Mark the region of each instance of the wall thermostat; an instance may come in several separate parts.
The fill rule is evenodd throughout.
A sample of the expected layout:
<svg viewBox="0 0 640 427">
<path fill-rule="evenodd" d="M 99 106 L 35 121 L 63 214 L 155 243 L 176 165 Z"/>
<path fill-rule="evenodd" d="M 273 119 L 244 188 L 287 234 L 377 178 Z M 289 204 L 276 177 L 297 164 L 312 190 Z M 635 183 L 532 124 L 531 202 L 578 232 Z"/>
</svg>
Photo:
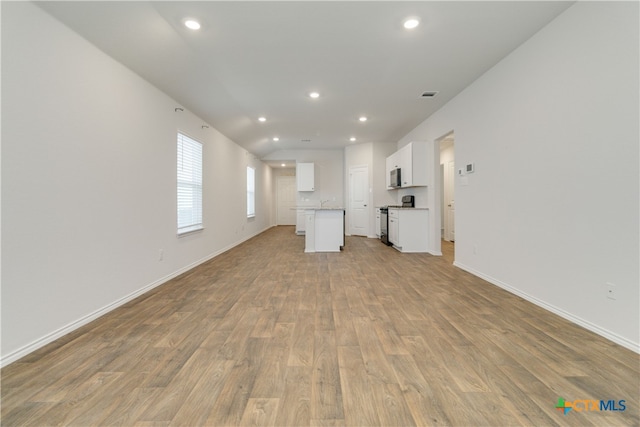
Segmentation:
<svg viewBox="0 0 640 427">
<path fill-rule="evenodd" d="M 468 163 L 470 164 L 466 164 L 465 168 L 465 172 L 468 173 L 473 173 L 475 168 L 474 165 L 474 163 Z"/>
</svg>

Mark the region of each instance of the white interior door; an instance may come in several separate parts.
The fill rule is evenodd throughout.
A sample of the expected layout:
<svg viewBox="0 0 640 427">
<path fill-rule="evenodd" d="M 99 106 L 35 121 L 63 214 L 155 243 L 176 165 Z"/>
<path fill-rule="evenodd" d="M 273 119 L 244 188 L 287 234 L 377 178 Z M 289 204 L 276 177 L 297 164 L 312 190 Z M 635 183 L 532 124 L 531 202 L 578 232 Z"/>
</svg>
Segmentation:
<svg viewBox="0 0 640 427">
<path fill-rule="evenodd" d="M 444 200 L 445 222 L 444 239 L 448 241 L 455 241 L 455 201 L 454 192 L 455 170 L 455 165 L 454 161 L 450 161 L 447 165 L 445 174 L 444 187 Z"/>
<path fill-rule="evenodd" d="M 349 206 L 350 222 L 349 233 L 353 235 L 369 236 L 369 220 L 370 216 L 369 197 L 369 181 L 368 166 L 363 166 L 349 167 Z"/>
<path fill-rule="evenodd" d="M 277 215 L 277 225 L 296 225 L 296 180 L 295 176 L 277 176 L 276 181 Z"/>
</svg>

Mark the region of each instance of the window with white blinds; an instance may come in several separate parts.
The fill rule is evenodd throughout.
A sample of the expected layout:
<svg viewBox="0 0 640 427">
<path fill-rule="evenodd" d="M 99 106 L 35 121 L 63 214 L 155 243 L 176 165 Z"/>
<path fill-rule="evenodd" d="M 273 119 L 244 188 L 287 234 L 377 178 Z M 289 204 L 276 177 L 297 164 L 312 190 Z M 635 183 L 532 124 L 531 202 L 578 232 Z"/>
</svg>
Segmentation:
<svg viewBox="0 0 640 427">
<path fill-rule="evenodd" d="M 202 229 L 203 228 L 202 213 L 202 144 L 199 142 L 183 134 L 178 133 L 177 142 L 177 229 L 178 235 Z"/>
<path fill-rule="evenodd" d="M 247 217 L 255 217 L 255 169 L 251 167 L 247 167 Z"/>
</svg>

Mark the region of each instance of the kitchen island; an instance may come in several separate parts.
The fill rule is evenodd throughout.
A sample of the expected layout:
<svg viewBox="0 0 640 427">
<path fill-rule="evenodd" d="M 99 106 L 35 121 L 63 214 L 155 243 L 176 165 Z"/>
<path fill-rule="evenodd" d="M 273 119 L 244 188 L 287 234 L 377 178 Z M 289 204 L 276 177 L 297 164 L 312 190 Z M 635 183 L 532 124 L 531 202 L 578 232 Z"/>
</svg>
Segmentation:
<svg viewBox="0 0 640 427">
<path fill-rule="evenodd" d="M 343 208 L 331 207 L 325 207 L 321 208 L 309 208 L 305 210 L 306 229 L 305 240 L 305 253 L 324 252 L 340 252 L 344 244 L 344 223 L 345 211 Z"/>
</svg>

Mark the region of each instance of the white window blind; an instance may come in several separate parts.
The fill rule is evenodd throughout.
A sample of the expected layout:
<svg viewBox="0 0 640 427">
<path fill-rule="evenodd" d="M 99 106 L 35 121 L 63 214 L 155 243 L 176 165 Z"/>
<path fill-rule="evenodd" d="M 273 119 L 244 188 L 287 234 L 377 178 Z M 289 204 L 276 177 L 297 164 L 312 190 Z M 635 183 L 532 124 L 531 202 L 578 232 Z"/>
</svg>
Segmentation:
<svg viewBox="0 0 640 427">
<path fill-rule="evenodd" d="M 201 229 L 203 228 L 202 213 L 202 144 L 199 142 L 183 134 L 178 133 L 177 144 L 177 216 L 178 220 L 177 229 L 178 235 Z"/>
<path fill-rule="evenodd" d="M 247 217 L 255 217 L 255 169 L 247 166 Z"/>
</svg>

